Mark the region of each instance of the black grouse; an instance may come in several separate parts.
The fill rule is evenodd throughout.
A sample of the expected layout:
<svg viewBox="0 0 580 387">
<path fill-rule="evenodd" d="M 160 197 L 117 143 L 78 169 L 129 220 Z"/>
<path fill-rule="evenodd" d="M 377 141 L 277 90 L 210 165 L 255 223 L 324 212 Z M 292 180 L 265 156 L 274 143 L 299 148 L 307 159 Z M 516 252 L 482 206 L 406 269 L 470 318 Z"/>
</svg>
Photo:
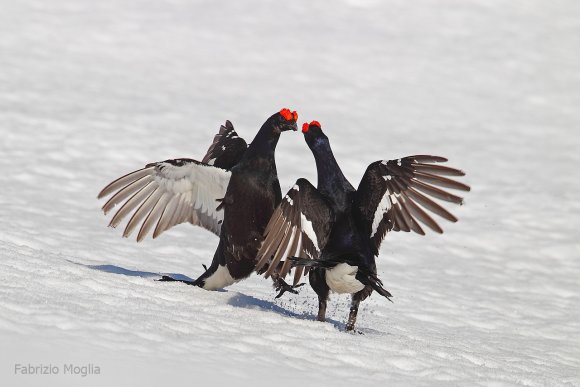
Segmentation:
<svg viewBox="0 0 580 387">
<path fill-rule="evenodd" d="M 390 299 L 391 295 L 378 279 L 375 260 L 378 256 L 381 243 L 388 231 L 411 231 L 424 235 L 420 222 L 436 232 L 443 233 L 442 229 L 425 210 L 430 211 L 454 223 L 458 219 L 431 198 L 436 198 L 461 205 L 463 199 L 435 186 L 467 191 L 471 189 L 466 185 L 443 176 L 464 176 L 463 171 L 436 164 L 447 161 L 444 157 L 420 155 L 387 161 L 377 161 L 369 165 L 357 189 L 352 186 L 343 174 L 333 155 L 328 139 L 317 120 L 303 126 L 304 137 L 315 158 L 318 177 L 317 189 L 306 179 L 299 179 L 276 210 L 266 228 L 264 242 L 258 253 L 257 271 L 284 278 L 295 265 L 294 285 L 297 285 L 304 272 L 308 272 L 310 284 L 319 297 L 318 321 L 325 321 L 326 308 L 329 291 L 352 294 L 352 302 L 346 330 L 354 330 L 359 303 L 369 297 L 373 290 Z"/>
<path fill-rule="evenodd" d="M 200 277 L 193 281 L 179 281 L 208 290 L 223 288 L 249 276 L 255 268 L 256 254 L 263 239 L 264 230 L 273 212 L 281 201 L 282 196 L 277 174 L 274 153 L 281 133 L 288 130 L 297 131 L 297 113 L 284 108 L 267 119 L 249 146 L 237 134 L 229 120 L 220 129 L 202 162 L 191 159 L 183 158 L 151 163 L 110 183 L 98 194 L 99 198 L 115 193 L 103 207 L 105 214 L 118 204 L 125 202 L 111 219 L 110 226 L 116 228 L 127 215 L 132 214 L 122 236 L 127 237 L 140 225 L 136 241 L 141 241 L 153 228 L 153 239 L 175 225 L 187 222 L 204 228 L 219 236 L 219 243 L 210 266 Z M 163 276 L 162 281 L 177 281 L 171 277 Z"/>
</svg>

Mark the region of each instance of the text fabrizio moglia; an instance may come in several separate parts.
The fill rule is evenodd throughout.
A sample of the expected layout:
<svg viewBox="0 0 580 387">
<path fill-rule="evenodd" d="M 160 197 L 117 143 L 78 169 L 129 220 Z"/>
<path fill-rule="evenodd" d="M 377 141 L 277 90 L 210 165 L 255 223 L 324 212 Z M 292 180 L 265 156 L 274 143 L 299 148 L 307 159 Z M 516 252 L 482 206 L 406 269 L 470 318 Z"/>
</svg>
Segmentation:
<svg viewBox="0 0 580 387">
<path fill-rule="evenodd" d="M 91 363 L 82 365 L 76 365 L 71 363 L 60 366 L 51 364 L 24 364 L 16 363 L 14 367 L 14 373 L 17 375 L 69 375 L 85 377 L 89 375 L 99 375 L 101 372 L 100 367 Z"/>
</svg>

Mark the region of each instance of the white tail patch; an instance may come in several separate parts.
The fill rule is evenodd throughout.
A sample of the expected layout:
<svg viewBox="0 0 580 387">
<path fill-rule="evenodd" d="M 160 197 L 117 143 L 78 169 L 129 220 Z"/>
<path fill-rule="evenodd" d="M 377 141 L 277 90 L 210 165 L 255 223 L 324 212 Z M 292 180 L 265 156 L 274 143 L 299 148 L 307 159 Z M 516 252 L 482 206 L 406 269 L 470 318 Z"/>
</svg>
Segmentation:
<svg viewBox="0 0 580 387">
<path fill-rule="evenodd" d="M 358 266 L 351 266 L 345 263 L 340 263 L 330 270 L 326 270 L 326 274 L 325 276 L 327 285 L 329 286 L 331 290 L 337 293 L 355 293 L 361 291 L 365 286 L 359 281 L 355 277 L 358 270 Z"/>
</svg>

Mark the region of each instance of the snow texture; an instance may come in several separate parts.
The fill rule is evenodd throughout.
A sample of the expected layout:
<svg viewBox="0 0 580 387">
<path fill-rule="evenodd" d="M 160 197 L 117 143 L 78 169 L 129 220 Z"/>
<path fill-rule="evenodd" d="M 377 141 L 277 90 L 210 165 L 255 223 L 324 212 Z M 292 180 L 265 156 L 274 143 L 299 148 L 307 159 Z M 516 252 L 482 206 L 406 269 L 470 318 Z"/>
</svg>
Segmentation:
<svg viewBox="0 0 580 387">
<path fill-rule="evenodd" d="M 0 347 L 0 386 L 208 385 L 285 386 L 330 384 L 334 386 L 437 385 L 580 385 L 580 151 L 580 3 L 575 0 L 473 0 L 418 0 L 270 1 L 0 0 Z M 181 157 L 201 158 L 221 124 L 230 118 L 239 134 L 250 141 L 265 119 L 283 106 L 299 111 L 301 121 L 320 120 L 346 175 L 356 187 L 369 162 L 415 154 L 448 156 L 451 165 L 464 169 L 472 189 L 463 207 L 453 209 L 461 221 L 444 225 L 445 235 L 388 234 L 377 262 L 379 276 L 393 295 L 394 305 L 376 294 L 362 304 L 357 323 L 360 334 L 343 333 L 349 302 L 348 295 L 331 296 L 328 324 L 316 322 L 317 300 L 311 288 L 277 301 L 270 282 L 256 276 L 216 293 L 176 283 L 154 282 L 162 272 L 195 278 L 211 260 L 218 237 L 187 223 L 139 244 L 108 227 L 95 195 L 112 179 L 155 161 Z M 283 193 L 301 176 L 316 182 L 315 163 L 300 133 L 283 133 L 276 155 Z M 60 366 L 60 375 L 18 375 L 15 364 Z M 63 364 L 100 366 L 101 375 L 63 375 Z"/>
</svg>

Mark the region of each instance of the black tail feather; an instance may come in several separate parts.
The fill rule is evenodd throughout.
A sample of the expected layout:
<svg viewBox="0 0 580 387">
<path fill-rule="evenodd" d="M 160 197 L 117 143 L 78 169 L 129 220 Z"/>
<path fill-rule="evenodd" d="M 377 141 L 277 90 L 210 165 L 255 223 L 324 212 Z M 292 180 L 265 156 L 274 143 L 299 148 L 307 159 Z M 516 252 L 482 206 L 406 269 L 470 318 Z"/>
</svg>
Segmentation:
<svg viewBox="0 0 580 387">
<path fill-rule="evenodd" d="M 330 269 L 340 263 L 335 261 L 329 260 L 314 259 L 297 257 L 287 257 L 292 263 L 292 268 L 300 266 L 307 267 L 317 267 L 326 269 Z"/>
<path fill-rule="evenodd" d="M 393 296 L 387 289 L 383 288 L 383 281 L 380 280 L 376 273 L 369 272 L 365 270 L 361 270 L 360 267 L 356 275 L 356 279 L 363 283 L 363 285 L 369 286 L 376 292 L 390 301 L 393 302 L 391 299 Z"/>
<path fill-rule="evenodd" d="M 357 277 L 363 284 L 371 287 L 375 291 L 392 302 L 391 297 L 393 297 L 389 291 L 383 288 L 381 280 L 374 274 L 361 274 L 360 279 L 358 275 Z"/>
</svg>

